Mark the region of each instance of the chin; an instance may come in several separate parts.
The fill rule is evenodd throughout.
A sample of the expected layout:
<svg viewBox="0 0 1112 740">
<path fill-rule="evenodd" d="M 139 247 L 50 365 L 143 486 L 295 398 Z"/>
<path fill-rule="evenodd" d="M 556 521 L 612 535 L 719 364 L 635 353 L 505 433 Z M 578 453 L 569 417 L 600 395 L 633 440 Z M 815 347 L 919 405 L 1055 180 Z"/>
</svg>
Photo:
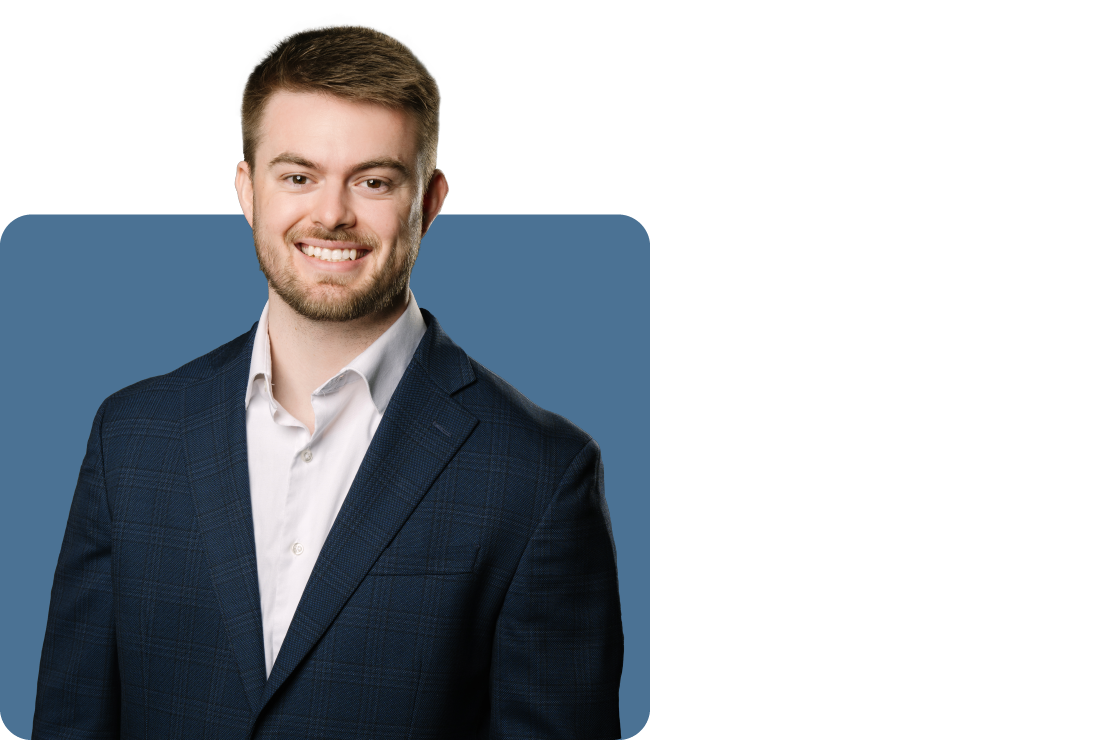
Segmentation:
<svg viewBox="0 0 1112 740">
<path fill-rule="evenodd" d="M 358 289 L 320 282 L 308 291 L 302 285 L 292 286 L 288 283 L 271 282 L 272 287 L 282 300 L 301 316 L 314 321 L 337 322 L 351 321 L 375 314 L 387 314 L 403 302 L 408 293 L 408 278 L 404 282 L 396 281 L 386 290 L 378 283 Z"/>
</svg>

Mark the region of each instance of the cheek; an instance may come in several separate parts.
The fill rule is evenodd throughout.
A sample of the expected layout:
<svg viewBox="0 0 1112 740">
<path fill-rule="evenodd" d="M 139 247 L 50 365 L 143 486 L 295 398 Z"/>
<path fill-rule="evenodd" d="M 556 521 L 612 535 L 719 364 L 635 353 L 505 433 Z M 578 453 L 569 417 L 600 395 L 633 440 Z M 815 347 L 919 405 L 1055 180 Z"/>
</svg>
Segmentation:
<svg viewBox="0 0 1112 740">
<path fill-rule="evenodd" d="M 272 196 L 256 203 L 255 217 L 257 221 L 261 219 L 265 229 L 269 234 L 282 235 L 296 224 L 299 216 L 293 203 L 287 198 Z"/>
<path fill-rule="evenodd" d="M 408 203 L 402 203 L 394 201 L 379 201 L 372 204 L 364 213 L 362 219 L 369 229 L 375 233 L 384 244 L 391 244 L 396 242 L 405 235 L 409 228 L 409 220 L 410 216 Z"/>
</svg>

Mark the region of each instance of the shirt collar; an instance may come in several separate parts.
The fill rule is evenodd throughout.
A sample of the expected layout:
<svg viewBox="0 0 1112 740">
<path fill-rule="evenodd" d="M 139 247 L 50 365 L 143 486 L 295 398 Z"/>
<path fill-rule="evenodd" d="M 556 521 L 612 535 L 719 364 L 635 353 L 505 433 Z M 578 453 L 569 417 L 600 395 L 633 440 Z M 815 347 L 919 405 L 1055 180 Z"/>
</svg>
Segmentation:
<svg viewBox="0 0 1112 740">
<path fill-rule="evenodd" d="M 384 412 L 426 330 L 426 323 L 411 291 L 406 310 L 383 334 L 328 381 L 315 391 L 314 395 L 332 392 L 345 383 L 333 381 L 351 370 L 365 381 L 374 404 L 380 413 Z M 264 307 L 258 323 L 251 359 L 245 396 L 245 407 L 249 405 L 254 392 L 263 392 L 274 411 L 277 405 L 272 392 L 271 357 L 268 330 L 269 300 Z M 255 382 L 261 377 L 262 384 Z"/>
<path fill-rule="evenodd" d="M 251 399 L 255 392 L 263 393 L 271 406 L 273 412 L 276 406 L 272 391 L 271 360 L 268 330 L 269 300 L 263 308 L 256 330 L 252 351 L 245 397 L 245 408 L 249 405 Z M 261 384 L 255 381 L 259 379 L 263 380 Z"/>
<path fill-rule="evenodd" d="M 341 375 L 350 370 L 361 376 L 367 384 L 372 401 L 380 413 L 384 413 L 426 330 L 425 322 L 411 291 L 406 310 L 381 336 L 336 375 Z M 325 388 L 330 382 L 320 388 Z"/>
</svg>

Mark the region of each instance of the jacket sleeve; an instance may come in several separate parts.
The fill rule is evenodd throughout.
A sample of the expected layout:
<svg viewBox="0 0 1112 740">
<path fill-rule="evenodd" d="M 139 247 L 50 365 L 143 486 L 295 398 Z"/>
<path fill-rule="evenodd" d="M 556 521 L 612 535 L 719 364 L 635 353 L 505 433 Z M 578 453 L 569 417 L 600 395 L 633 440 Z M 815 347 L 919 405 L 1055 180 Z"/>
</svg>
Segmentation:
<svg viewBox="0 0 1112 740">
<path fill-rule="evenodd" d="M 491 669 L 491 739 L 542 738 L 611 739 L 620 737 L 618 695 L 624 649 L 613 538 L 604 494 L 602 465 L 598 445 L 591 440 L 571 462 L 526 548 L 511 583 L 496 626 Z"/>
<path fill-rule="evenodd" d="M 102 405 L 95 418 L 66 527 L 53 584 L 39 672 L 32 738 L 119 738 L 120 694 L 113 606 L 113 589 L 111 569 L 111 523 L 104 472 L 101 435 L 105 406 Z"/>
</svg>

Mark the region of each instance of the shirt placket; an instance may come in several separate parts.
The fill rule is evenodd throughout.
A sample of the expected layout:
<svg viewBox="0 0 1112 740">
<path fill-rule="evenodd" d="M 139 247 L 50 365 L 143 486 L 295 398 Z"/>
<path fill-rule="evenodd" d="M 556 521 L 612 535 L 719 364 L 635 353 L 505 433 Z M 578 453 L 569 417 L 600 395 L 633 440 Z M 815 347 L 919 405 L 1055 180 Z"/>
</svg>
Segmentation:
<svg viewBox="0 0 1112 740">
<path fill-rule="evenodd" d="M 314 432 L 311 436 L 303 425 L 299 430 L 298 443 L 291 452 L 289 484 L 283 511 L 283 519 L 279 528 L 278 573 L 275 613 L 282 615 L 283 630 L 275 636 L 276 648 L 280 648 L 322 543 L 318 529 L 319 512 L 314 507 L 314 492 L 319 491 L 326 474 L 323 438 L 328 435 L 328 428 L 336 412 L 336 398 L 332 392 L 340 381 L 335 378 L 312 396 L 311 402 L 314 412 Z"/>
<path fill-rule="evenodd" d="M 294 542 L 299 542 L 296 537 L 303 507 L 305 491 L 309 483 L 307 479 L 307 464 L 303 458 L 303 452 L 312 449 L 312 440 L 307 429 L 300 425 L 293 431 L 291 442 L 287 452 L 290 467 L 284 499 L 280 503 L 281 517 L 277 529 L 278 538 L 273 547 L 274 561 L 277 565 L 274 586 L 275 590 L 274 613 L 283 617 L 278 623 L 288 625 L 288 619 L 296 608 L 296 602 L 300 595 L 291 593 L 291 584 L 296 580 L 294 572 L 296 556 L 292 549 Z M 285 635 L 285 629 L 273 636 L 274 643 L 272 653 L 276 656 Z"/>
</svg>

